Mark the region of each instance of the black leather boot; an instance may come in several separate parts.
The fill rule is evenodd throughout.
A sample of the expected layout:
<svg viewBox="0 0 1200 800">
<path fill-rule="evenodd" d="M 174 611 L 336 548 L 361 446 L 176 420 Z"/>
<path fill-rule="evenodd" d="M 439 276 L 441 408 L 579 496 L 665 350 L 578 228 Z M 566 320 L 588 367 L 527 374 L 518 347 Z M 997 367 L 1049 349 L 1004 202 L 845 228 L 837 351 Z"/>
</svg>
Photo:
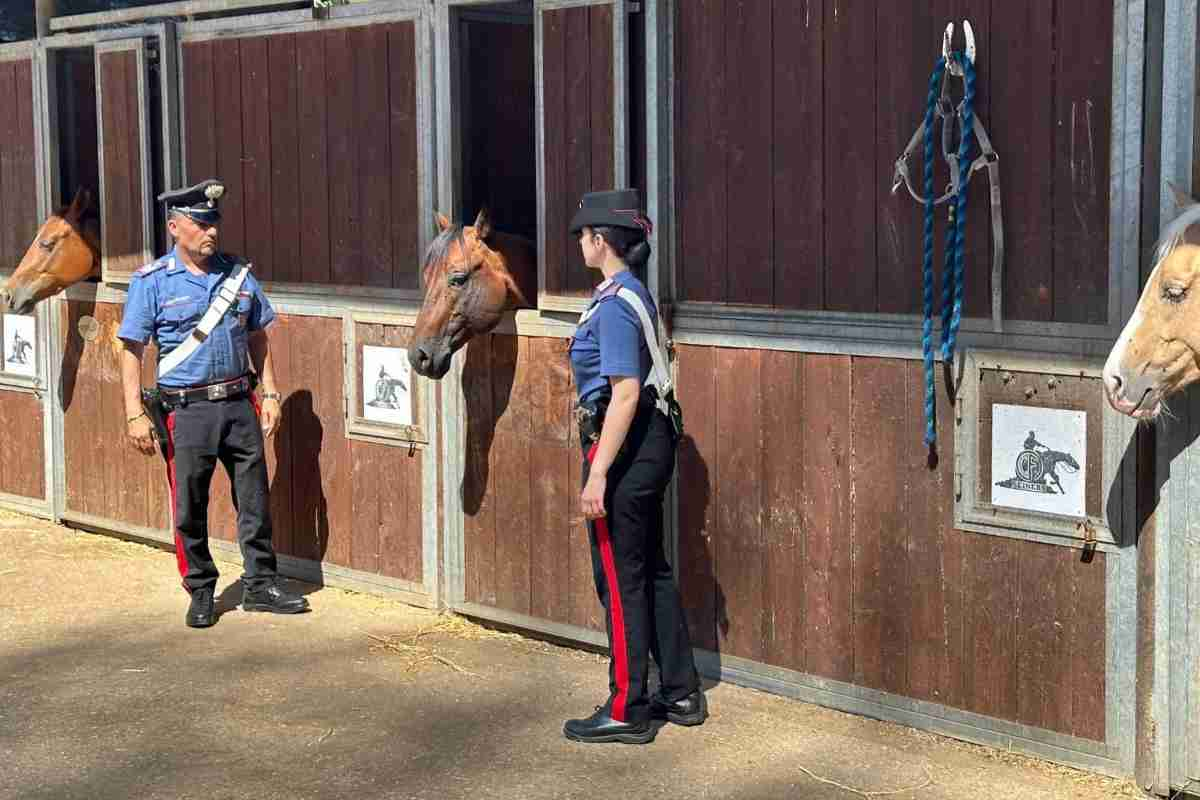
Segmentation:
<svg viewBox="0 0 1200 800">
<path fill-rule="evenodd" d="M 588 718 L 567 720 L 562 731 L 568 740 L 589 743 L 610 743 L 645 744 L 650 742 L 655 738 L 656 730 L 649 721 L 633 722 L 621 722 L 613 719 L 605 707 L 597 707 L 596 712 Z"/>
<path fill-rule="evenodd" d="M 198 588 L 192 591 L 190 605 L 185 618 L 186 625 L 193 628 L 207 628 L 215 624 L 214 601 L 214 590 L 210 587 L 205 588 Z"/>
<path fill-rule="evenodd" d="M 268 612 L 282 614 L 295 614 L 304 612 L 309 610 L 309 605 L 306 599 L 299 595 L 290 593 L 280 588 L 277 583 L 271 583 L 257 588 L 244 587 L 242 607 L 244 612 Z"/>
<path fill-rule="evenodd" d="M 665 701 L 660 694 L 655 694 L 651 699 L 652 712 L 656 718 L 663 719 L 675 724 L 686 726 L 693 726 L 702 724 L 707 717 L 707 709 L 706 698 L 701 690 L 697 689 L 682 699 L 672 702 Z"/>
</svg>

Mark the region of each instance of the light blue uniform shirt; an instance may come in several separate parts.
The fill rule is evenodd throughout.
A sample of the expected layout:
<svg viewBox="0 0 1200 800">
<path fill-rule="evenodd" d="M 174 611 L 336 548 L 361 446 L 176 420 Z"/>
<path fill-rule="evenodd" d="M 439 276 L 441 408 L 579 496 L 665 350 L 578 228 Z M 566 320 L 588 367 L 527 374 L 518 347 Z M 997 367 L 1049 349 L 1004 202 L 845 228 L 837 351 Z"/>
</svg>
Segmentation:
<svg viewBox="0 0 1200 800">
<path fill-rule="evenodd" d="M 652 325 L 657 326 L 657 308 L 644 284 L 628 269 L 599 284 L 595 291 L 585 319 L 577 328 L 570 347 L 570 359 L 580 400 L 587 400 L 598 391 L 609 387 L 609 377 L 637 377 L 643 385 L 650 373 L 652 362 L 641 322 L 634 308 L 615 294 L 622 287 L 636 292 L 646 306 Z"/>
<path fill-rule="evenodd" d="M 226 254 L 214 255 L 208 275 L 192 275 L 174 251 L 137 271 L 132 278 L 121 324 L 118 334 L 119 338 L 146 344 L 152 337 L 157 343 L 160 360 L 189 336 L 216 297 L 221 285 L 237 262 Z M 248 333 L 267 328 L 275 320 L 275 313 L 253 274 L 248 274 L 239 291 L 236 306 L 232 306 L 207 339 L 185 360 L 160 381 L 160 385 L 173 388 L 197 386 L 236 379 L 250 372 Z"/>
</svg>

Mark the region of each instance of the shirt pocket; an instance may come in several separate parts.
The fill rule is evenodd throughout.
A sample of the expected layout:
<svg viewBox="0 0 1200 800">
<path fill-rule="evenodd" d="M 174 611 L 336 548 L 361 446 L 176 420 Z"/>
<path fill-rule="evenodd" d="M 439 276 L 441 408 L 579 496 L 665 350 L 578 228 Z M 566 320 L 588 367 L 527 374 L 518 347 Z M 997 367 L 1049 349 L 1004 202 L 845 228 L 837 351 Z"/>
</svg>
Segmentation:
<svg viewBox="0 0 1200 800">
<path fill-rule="evenodd" d="M 161 313 L 165 329 L 175 331 L 190 331 L 199 320 L 205 309 L 200 297 L 189 297 L 169 301 L 162 309 Z"/>
</svg>

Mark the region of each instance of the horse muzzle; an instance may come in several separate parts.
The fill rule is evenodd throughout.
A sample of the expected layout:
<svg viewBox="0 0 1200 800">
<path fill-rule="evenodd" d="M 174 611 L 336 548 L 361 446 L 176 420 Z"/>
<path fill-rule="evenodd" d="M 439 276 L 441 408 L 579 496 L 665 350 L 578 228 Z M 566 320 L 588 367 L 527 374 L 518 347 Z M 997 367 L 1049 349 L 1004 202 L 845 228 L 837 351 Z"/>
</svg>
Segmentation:
<svg viewBox="0 0 1200 800">
<path fill-rule="evenodd" d="M 29 285 L 16 286 L 18 287 L 0 289 L 0 311 L 19 315 L 31 313 L 38 299 L 37 295 Z"/>
<path fill-rule="evenodd" d="M 429 379 L 440 380 L 449 370 L 453 354 L 453 350 L 446 339 L 424 339 L 411 345 L 408 351 L 408 355 L 411 367 L 418 374 Z"/>
<path fill-rule="evenodd" d="M 1103 377 L 1106 398 L 1113 409 L 1121 413 L 1139 420 L 1152 420 L 1157 416 L 1162 406 L 1161 402 L 1163 394 L 1154 381 L 1144 374 L 1131 379 L 1122 375 L 1120 370 L 1106 366 Z"/>
</svg>

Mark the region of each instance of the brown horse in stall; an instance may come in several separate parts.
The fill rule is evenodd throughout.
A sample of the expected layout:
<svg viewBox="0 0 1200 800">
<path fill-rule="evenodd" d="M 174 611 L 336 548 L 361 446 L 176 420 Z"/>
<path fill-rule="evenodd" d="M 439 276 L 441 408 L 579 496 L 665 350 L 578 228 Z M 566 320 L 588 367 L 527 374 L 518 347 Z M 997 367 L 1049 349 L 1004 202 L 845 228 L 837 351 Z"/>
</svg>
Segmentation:
<svg viewBox="0 0 1200 800">
<path fill-rule="evenodd" d="M 1153 421 L 1165 410 L 1164 400 L 1200 379 L 1200 245 L 1200 203 L 1172 186 L 1181 214 L 1164 229 L 1155 250 L 1155 265 L 1134 312 L 1115 343 L 1106 361 L 1103 376 L 1107 398 L 1115 410 L 1140 420 Z"/>
<path fill-rule="evenodd" d="M 42 300 L 59 293 L 74 284 L 99 273 L 100 261 L 100 233 L 94 218 L 85 219 L 84 215 L 90 209 L 91 195 L 87 189 L 80 189 L 69 206 L 50 216 L 42 226 L 17 268 L 0 289 L 0 310 L 18 314 L 27 314 Z"/>
<path fill-rule="evenodd" d="M 537 255 L 534 243 L 522 237 L 493 231 L 488 214 L 484 209 L 471 226 L 453 225 L 443 214 L 436 215 L 440 233 L 427 249 L 422 270 L 422 283 L 425 293 L 424 302 L 416 321 L 408 356 L 413 369 L 420 375 L 437 380 L 449 370 L 452 356 L 474 336 L 487 334 L 498 325 L 505 311 L 530 306 L 526 298 L 536 287 Z"/>
</svg>

